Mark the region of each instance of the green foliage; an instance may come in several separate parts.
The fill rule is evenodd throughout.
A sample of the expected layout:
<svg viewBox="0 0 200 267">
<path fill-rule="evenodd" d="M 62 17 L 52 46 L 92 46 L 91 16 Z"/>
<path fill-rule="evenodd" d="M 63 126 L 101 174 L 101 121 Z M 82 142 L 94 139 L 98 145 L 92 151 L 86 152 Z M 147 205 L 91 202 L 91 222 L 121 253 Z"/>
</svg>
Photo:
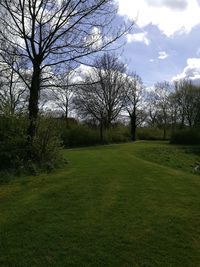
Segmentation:
<svg viewBox="0 0 200 267">
<path fill-rule="evenodd" d="M 1 116 L 0 119 L 0 170 L 7 169 L 15 169 L 19 168 L 23 166 L 26 153 L 26 137 L 27 121 L 25 118 L 21 117 L 9 117 Z"/>
<path fill-rule="evenodd" d="M 100 143 L 99 133 L 98 129 L 92 129 L 86 126 L 80 124 L 76 125 L 74 124 L 67 127 L 65 123 L 66 122 L 63 122 L 61 128 L 61 138 L 63 142 L 64 147 L 71 147 L 88 146 L 95 145 L 99 143 Z"/>
<path fill-rule="evenodd" d="M 2 171 L 8 170 L 13 171 L 17 174 L 21 173 L 26 172 L 33 174 L 38 174 L 39 169 L 43 169 L 48 170 L 52 169 L 57 162 L 61 159 L 60 152 L 61 144 L 58 131 L 58 128 L 55 120 L 46 118 L 40 118 L 38 122 L 36 135 L 30 148 L 28 145 L 27 139 L 28 118 L 21 116 L 16 116 L 8 117 L 2 116 L 0 119 L 0 167 L 1 175 L 4 176 Z M 30 159 L 29 154 L 31 148 L 32 159 Z"/>
<path fill-rule="evenodd" d="M 37 164 L 39 167 L 44 168 L 48 170 L 53 168 L 56 163 L 60 160 L 61 160 L 61 143 L 59 130 L 58 123 L 55 119 L 49 118 L 39 118 L 37 126 L 37 131 L 33 141 L 32 148 L 31 147 L 34 161 L 33 163 Z"/>
<path fill-rule="evenodd" d="M 100 130 L 96 127 L 92 127 L 87 125 L 81 124 L 67 124 L 63 121 L 61 121 L 60 128 L 61 134 L 61 138 L 63 142 L 64 147 L 68 148 L 69 147 L 73 147 L 90 146 L 100 144 L 102 143 L 100 139 Z M 128 128 L 122 125 L 118 125 L 110 128 L 111 129 L 104 130 L 103 135 L 103 142 L 104 144 L 115 143 L 126 142 L 130 140 L 130 137 Z"/>
<path fill-rule="evenodd" d="M 171 136 L 171 143 L 175 144 L 179 144 L 192 145 L 200 144 L 200 129 L 191 129 L 187 128 L 189 129 L 184 129 L 173 132 Z"/>
<path fill-rule="evenodd" d="M 27 139 L 28 118 L 21 116 L 15 116 L 11 117 L 0 117 L 0 171 L 7 170 L 12 170 L 18 174 L 26 172 L 35 175 L 42 169 L 49 170 L 53 169 L 55 165 L 62 161 L 60 150 L 61 148 L 61 142 L 64 147 L 76 147 L 96 145 L 102 143 L 100 139 L 100 132 L 98 128 L 78 123 L 68 121 L 60 120 L 53 118 L 39 117 L 37 124 L 37 131 L 31 146 L 29 146 Z M 104 137 L 103 144 L 125 142 L 130 140 L 129 132 L 128 128 L 118 123 L 108 130 L 104 130 Z M 29 153 L 31 153 L 31 157 L 30 159 Z"/>
<path fill-rule="evenodd" d="M 126 142 L 130 141 L 131 137 L 130 136 L 130 129 L 129 131 L 128 127 L 121 125 L 117 125 L 105 131 L 104 136 L 104 143 L 119 143 Z"/>
<path fill-rule="evenodd" d="M 145 127 L 143 128 L 138 128 L 137 133 L 137 138 L 140 140 L 163 140 L 163 129 L 157 128 L 151 128 Z M 168 140 L 169 136 L 169 131 L 167 133 L 167 137 L 166 137 Z"/>
</svg>

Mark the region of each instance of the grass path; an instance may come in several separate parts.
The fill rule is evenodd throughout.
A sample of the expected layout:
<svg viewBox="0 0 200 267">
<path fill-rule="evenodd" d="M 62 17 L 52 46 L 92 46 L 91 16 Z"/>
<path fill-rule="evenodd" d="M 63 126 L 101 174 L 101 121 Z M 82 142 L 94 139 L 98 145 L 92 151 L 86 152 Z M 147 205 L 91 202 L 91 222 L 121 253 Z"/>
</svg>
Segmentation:
<svg viewBox="0 0 200 267">
<path fill-rule="evenodd" d="M 51 174 L 44 174 L 37 177 L 20 177 L 0 187 L 0 266 L 6 267 L 43 266 L 96 267 L 100 266 L 127 267 L 196 267 L 200 266 L 200 176 L 192 174 L 192 166 L 199 158 L 199 150 L 194 152 L 191 148 L 180 148 L 157 142 L 139 142 L 134 144 L 126 144 L 103 147 L 67 150 L 63 153 L 70 162 L 66 167 Z"/>
</svg>

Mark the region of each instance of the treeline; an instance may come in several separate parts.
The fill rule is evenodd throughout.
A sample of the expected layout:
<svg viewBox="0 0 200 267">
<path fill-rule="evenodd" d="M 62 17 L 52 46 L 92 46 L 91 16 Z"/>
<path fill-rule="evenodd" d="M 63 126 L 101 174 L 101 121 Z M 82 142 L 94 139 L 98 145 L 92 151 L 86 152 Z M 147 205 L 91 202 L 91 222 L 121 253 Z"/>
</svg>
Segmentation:
<svg viewBox="0 0 200 267">
<path fill-rule="evenodd" d="M 172 84 L 165 82 L 158 83 L 154 85 L 154 90 L 148 94 L 148 118 L 147 122 L 150 126 L 154 127 L 163 128 L 163 139 L 166 139 L 167 135 L 167 131 L 170 131 L 170 137 L 172 142 L 179 143 L 185 143 L 189 144 L 196 143 L 200 143 L 199 139 L 200 115 L 200 87 L 196 85 L 190 80 L 182 80 L 176 81 Z"/>
<path fill-rule="evenodd" d="M 181 80 L 171 84 L 165 81 L 157 83 L 150 90 L 144 87 L 141 77 L 135 73 L 128 73 L 125 64 L 118 59 L 116 55 L 107 53 L 95 60 L 93 67 L 88 70 L 79 82 L 72 80 L 72 71 L 66 73 L 61 82 L 56 87 L 44 89 L 45 95 L 41 97 L 40 112 L 37 120 L 35 136 L 32 142 L 32 157 L 34 161 L 29 159 L 27 144 L 27 130 L 29 126 L 28 108 L 28 93 L 22 86 L 18 87 L 19 81 L 13 81 L 12 75 L 5 77 L 1 76 L 0 91 L 1 96 L 0 103 L 0 147 L 0 168 L 27 169 L 32 171 L 38 166 L 42 168 L 52 168 L 56 162 L 60 161 L 59 152 L 61 147 L 73 147 L 133 141 L 137 139 L 163 140 L 170 139 L 175 143 L 181 143 L 192 144 L 200 142 L 199 128 L 200 124 L 200 87 L 196 86 L 189 80 Z M 49 107 L 48 112 L 44 110 L 45 105 Z M 74 113 L 74 118 L 68 116 Z"/>
</svg>

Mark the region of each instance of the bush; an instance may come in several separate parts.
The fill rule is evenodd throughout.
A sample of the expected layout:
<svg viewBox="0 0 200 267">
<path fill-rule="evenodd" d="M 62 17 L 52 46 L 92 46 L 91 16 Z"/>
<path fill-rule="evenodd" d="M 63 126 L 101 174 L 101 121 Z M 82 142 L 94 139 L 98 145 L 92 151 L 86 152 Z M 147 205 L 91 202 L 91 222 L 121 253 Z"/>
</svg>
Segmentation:
<svg viewBox="0 0 200 267">
<path fill-rule="evenodd" d="M 71 125 L 68 127 L 67 128 L 65 123 L 62 124 L 61 133 L 61 137 L 64 147 L 68 148 L 69 147 L 89 146 L 98 144 L 99 142 L 100 144 L 99 130 L 97 129 L 92 129 L 86 126 L 82 125 Z"/>
<path fill-rule="evenodd" d="M 54 119 L 41 118 L 38 120 L 37 131 L 32 146 L 28 146 L 27 138 L 28 118 L 21 116 L 5 117 L 1 116 L 0 119 L 0 171 L 11 170 L 18 174 L 21 172 L 28 172 L 32 174 L 36 174 L 40 168 L 49 170 L 53 168 L 54 166 L 61 158 L 60 150 L 61 144 L 56 123 Z M 31 160 L 29 154 L 31 148 L 31 155 L 33 155 Z"/>
<path fill-rule="evenodd" d="M 40 118 L 38 121 L 37 125 L 37 129 L 35 137 L 33 141 L 32 148 L 33 162 L 31 165 L 34 163 L 35 164 L 39 166 L 37 167 L 43 168 L 49 170 L 53 168 L 55 164 L 57 164 L 61 159 L 61 141 L 58 123 L 55 119 L 51 118 Z"/>
<path fill-rule="evenodd" d="M 140 140 L 163 140 L 163 130 L 158 128 L 138 128 L 137 133 L 137 138 Z M 169 138 L 169 133 L 167 133 L 167 138 Z"/>
<path fill-rule="evenodd" d="M 105 131 L 104 136 L 104 142 L 107 143 L 119 143 L 126 142 L 130 141 L 131 137 L 130 134 L 130 130 L 126 127 L 122 125 L 118 125 L 118 126 L 111 128 Z"/>
<path fill-rule="evenodd" d="M 172 133 L 170 141 L 171 143 L 176 144 L 191 145 L 200 144 L 200 129 L 182 129 L 184 130 L 179 130 Z"/>
<path fill-rule="evenodd" d="M 26 145 L 27 139 L 26 137 L 27 121 L 25 118 L 21 117 L 2 117 L 4 116 L 0 117 L 0 170 L 11 169 L 17 169 L 24 165 L 24 158 L 26 154 Z"/>
<path fill-rule="evenodd" d="M 63 142 L 64 147 L 68 148 L 71 147 L 91 146 L 93 145 L 102 144 L 101 140 L 100 139 L 100 133 L 99 128 L 86 125 L 82 124 L 76 124 L 78 125 L 72 124 L 66 125 L 64 121 L 63 121 L 60 126 L 61 132 L 61 138 Z M 130 140 L 130 138 L 129 129 L 126 127 L 121 125 L 117 125 L 107 130 L 104 129 L 103 134 L 103 142 L 104 144 L 113 143 L 126 142 Z"/>
</svg>

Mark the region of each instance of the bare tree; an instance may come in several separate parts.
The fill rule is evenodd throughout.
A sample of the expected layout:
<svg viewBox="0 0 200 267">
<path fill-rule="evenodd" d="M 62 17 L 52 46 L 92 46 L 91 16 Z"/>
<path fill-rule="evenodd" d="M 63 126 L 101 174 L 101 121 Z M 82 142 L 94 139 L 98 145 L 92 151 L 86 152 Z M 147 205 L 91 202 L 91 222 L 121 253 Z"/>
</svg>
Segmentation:
<svg viewBox="0 0 200 267">
<path fill-rule="evenodd" d="M 0 2 L 0 54 L 4 62 L 7 60 L 7 55 L 12 55 L 14 52 L 18 59 L 18 61 L 14 69 L 25 83 L 29 89 L 30 93 L 29 102 L 29 114 L 30 124 L 28 132 L 31 141 L 35 135 L 36 127 L 36 120 L 38 116 L 38 104 L 42 80 L 41 79 L 43 71 L 48 68 L 57 75 L 59 71 L 62 71 L 68 62 L 77 62 L 86 56 L 104 49 L 110 44 L 124 34 L 133 25 L 123 27 L 120 31 L 112 32 L 112 22 L 116 13 L 116 8 L 111 0 L 10 0 L 5 0 Z M 25 69 L 31 70 L 31 77 L 30 82 L 26 80 L 23 74 Z M 18 66 L 23 65 L 23 70 Z"/>
<path fill-rule="evenodd" d="M 50 97 L 50 101 L 52 101 L 56 109 L 59 109 L 64 115 L 65 120 L 66 118 L 66 122 L 67 122 L 69 114 L 69 113 L 72 109 L 72 103 L 74 92 L 75 84 L 73 87 L 73 83 L 72 79 L 74 74 L 74 71 L 73 70 L 69 70 L 65 73 L 58 76 L 60 77 L 56 77 L 56 81 L 53 86 L 49 93 L 50 94 L 49 99 Z"/>
<path fill-rule="evenodd" d="M 11 56 L 10 59 L 9 65 L 5 63 L 4 64 L 0 64 L 0 80 L 1 78 L 0 87 L 0 113 L 8 115 L 13 115 L 17 113 L 15 112 L 19 112 L 23 111 L 27 103 L 27 98 L 28 96 L 26 87 L 18 75 L 14 72 L 13 68 L 14 64 L 15 66 L 16 60 L 15 56 Z"/>
<path fill-rule="evenodd" d="M 171 125 L 172 133 L 175 130 L 180 119 L 179 112 L 179 104 L 178 104 L 176 92 L 171 92 L 169 96 L 169 110 Z"/>
<path fill-rule="evenodd" d="M 169 116 L 170 105 L 169 98 L 171 90 L 171 86 L 169 82 L 165 81 L 163 81 L 155 84 L 154 101 L 156 107 L 158 111 L 158 115 L 160 118 L 161 123 L 163 128 L 163 137 L 164 141 L 166 139 L 166 135 L 167 125 L 169 123 L 169 119 L 170 115 Z"/>
<path fill-rule="evenodd" d="M 146 121 L 148 126 L 153 127 L 157 127 L 158 121 L 157 122 L 158 114 L 158 110 L 155 104 L 155 92 L 152 90 L 148 91 L 146 91 L 145 102 L 146 100 L 146 106 L 147 116 Z"/>
<path fill-rule="evenodd" d="M 129 115 L 130 119 L 131 133 L 131 137 L 132 141 L 136 141 L 136 130 L 139 125 L 143 122 L 146 116 L 142 108 L 142 98 L 144 86 L 143 85 L 141 77 L 135 73 L 132 73 L 132 74 L 128 76 L 127 87 L 126 106 L 125 108 Z"/>
<path fill-rule="evenodd" d="M 95 66 L 87 76 L 85 80 L 85 86 L 80 86 L 77 92 L 75 100 L 75 104 L 77 108 L 83 116 L 89 116 L 96 119 L 99 123 L 101 140 L 103 139 L 103 128 L 109 128 L 111 124 L 119 115 L 123 108 L 125 104 L 125 99 L 127 91 L 126 82 L 126 75 L 125 73 L 126 69 L 125 64 L 121 62 L 115 55 L 111 54 L 104 54 L 103 56 L 97 59 L 94 65 Z"/>
<path fill-rule="evenodd" d="M 185 91 L 186 85 L 185 87 L 186 81 L 184 80 L 178 80 L 180 81 L 175 81 L 174 84 L 175 91 L 173 95 L 174 97 L 175 102 L 178 104 L 178 112 L 179 122 L 182 129 L 185 125 L 186 121 L 186 113 L 185 96 Z"/>
<path fill-rule="evenodd" d="M 79 87 L 76 93 L 76 95 L 74 99 L 74 104 L 75 108 L 77 111 L 79 116 L 83 119 L 87 119 L 96 121 L 99 125 L 100 133 L 100 140 L 103 141 L 103 126 L 106 115 L 105 107 L 103 102 L 102 100 L 103 96 L 101 90 L 101 89 L 98 83 L 96 85 L 92 84 L 88 84 L 89 80 L 86 79 L 86 84 Z"/>
<path fill-rule="evenodd" d="M 175 91 L 173 95 L 174 101 L 177 103 L 178 107 L 178 114 L 181 127 L 183 127 L 187 124 L 190 128 L 198 126 L 200 121 L 199 116 L 200 118 L 200 88 L 192 83 L 192 81 L 188 80 L 180 80 L 175 82 Z"/>
</svg>

